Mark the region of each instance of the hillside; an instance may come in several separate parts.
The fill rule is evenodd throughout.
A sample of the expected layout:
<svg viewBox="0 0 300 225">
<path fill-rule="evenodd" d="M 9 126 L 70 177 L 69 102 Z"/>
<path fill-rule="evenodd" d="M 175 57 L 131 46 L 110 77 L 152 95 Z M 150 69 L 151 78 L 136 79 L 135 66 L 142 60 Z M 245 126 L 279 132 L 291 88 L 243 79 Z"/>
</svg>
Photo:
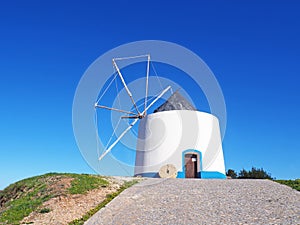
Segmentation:
<svg viewBox="0 0 300 225">
<path fill-rule="evenodd" d="M 60 224 L 77 225 L 82 224 L 90 218 L 88 224 L 94 224 L 90 221 L 127 221 L 129 225 L 138 219 L 143 224 L 149 224 L 154 216 L 155 220 L 167 223 L 164 219 L 172 218 L 178 220 L 185 220 L 181 223 L 189 222 L 185 219 L 191 219 L 195 224 L 208 220 L 210 214 L 223 211 L 224 217 L 213 216 L 215 220 L 221 219 L 237 222 L 234 218 L 239 218 L 244 215 L 253 215 L 250 220 L 257 217 L 259 221 L 270 221 L 298 223 L 300 218 L 296 216 L 299 211 L 299 192 L 267 180 L 240 179 L 222 180 L 172 179 L 149 179 L 127 190 L 103 209 L 104 206 L 125 189 L 141 179 L 136 178 L 114 177 L 105 177 L 94 175 L 58 173 L 51 173 L 26 179 L 17 182 L 0 191 L 0 225 L 13 224 L 40 224 L 55 225 Z M 180 214 L 183 208 L 191 210 L 197 209 L 195 213 L 196 217 L 192 218 L 190 210 L 188 218 L 185 214 L 181 216 L 172 213 L 176 212 Z M 277 181 L 299 190 L 299 180 L 294 181 Z M 207 217 L 199 217 L 198 211 L 208 211 Z M 260 206 L 252 209 L 252 204 Z M 169 216 L 165 216 L 162 212 L 168 212 Z M 112 215 L 111 211 L 118 212 Z M 141 215 L 136 214 L 140 211 Z M 193 207 L 189 208 L 192 203 Z"/>
<path fill-rule="evenodd" d="M 77 219 L 77 221 L 83 221 L 82 217 L 85 216 L 87 218 L 107 202 L 127 187 L 135 183 L 135 179 L 123 178 L 103 177 L 95 175 L 58 173 L 51 173 L 26 179 L 17 182 L 9 186 L 0 192 L 0 225 L 9 224 L 67 224 Z"/>
</svg>

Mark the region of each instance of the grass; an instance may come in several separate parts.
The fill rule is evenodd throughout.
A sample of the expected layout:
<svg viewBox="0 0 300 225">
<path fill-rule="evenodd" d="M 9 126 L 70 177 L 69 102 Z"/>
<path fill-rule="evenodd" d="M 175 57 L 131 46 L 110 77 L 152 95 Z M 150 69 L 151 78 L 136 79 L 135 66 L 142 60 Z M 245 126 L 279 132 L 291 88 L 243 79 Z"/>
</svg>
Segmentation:
<svg viewBox="0 0 300 225">
<path fill-rule="evenodd" d="M 110 184 L 100 176 L 83 174 L 54 173 L 49 173 L 44 175 L 33 177 L 19 181 L 9 186 L 0 192 L 0 200 L 4 200 L 4 205 L 0 209 L 0 224 L 18 224 L 23 218 L 27 216 L 32 212 L 38 209 L 43 203 L 51 198 L 58 196 L 60 193 L 58 194 L 49 189 L 49 183 L 60 179 L 66 177 L 70 177 L 74 179 L 71 182 L 71 187 L 64 191 L 70 194 L 84 194 L 90 190 L 101 187 L 105 187 Z M 45 213 L 49 212 L 49 209 L 41 209 L 39 213 Z"/>
<path fill-rule="evenodd" d="M 75 179 L 71 182 L 71 186 L 68 190 L 70 194 L 84 194 L 90 190 L 100 187 L 107 187 L 109 184 L 109 182 L 105 180 L 98 176 L 85 174 L 77 175 L 79 174 L 72 174 L 71 177 Z"/>
<path fill-rule="evenodd" d="M 5 203 L 6 208 L 7 209 L 0 213 L 0 223 L 7 224 L 19 224 L 19 221 L 30 214 L 34 210 L 44 202 L 51 198 L 51 196 L 46 194 L 47 185 L 42 181 L 48 175 L 43 175 L 38 179 L 34 177 L 23 180 L 9 186 L 1 192 L 0 197 L 9 199 L 12 198 L 11 200 Z"/>
<path fill-rule="evenodd" d="M 292 188 L 298 190 L 296 191 L 300 191 L 300 179 L 295 179 L 297 180 L 275 180 L 275 182 L 279 182 L 278 183 L 286 185 L 291 187 Z"/>
<path fill-rule="evenodd" d="M 137 180 L 133 180 L 133 181 L 126 182 L 115 192 L 106 196 L 106 199 L 99 204 L 94 208 L 88 211 L 85 215 L 78 219 L 74 220 L 67 225 L 83 225 L 85 221 L 86 221 L 102 208 L 106 205 L 111 201 L 123 191 L 129 187 L 139 182 Z"/>
</svg>

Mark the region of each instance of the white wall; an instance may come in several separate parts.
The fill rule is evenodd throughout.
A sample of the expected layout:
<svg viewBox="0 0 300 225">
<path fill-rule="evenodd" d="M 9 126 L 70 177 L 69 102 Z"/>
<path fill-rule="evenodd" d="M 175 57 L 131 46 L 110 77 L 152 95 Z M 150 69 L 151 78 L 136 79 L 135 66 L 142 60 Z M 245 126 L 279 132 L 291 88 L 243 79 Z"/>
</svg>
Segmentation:
<svg viewBox="0 0 300 225">
<path fill-rule="evenodd" d="M 179 171 L 182 171 L 182 152 L 188 149 L 192 149 L 199 150 L 202 154 L 202 170 L 205 171 L 219 172 L 225 175 L 225 170 L 220 132 L 218 119 L 214 116 L 205 112 L 182 110 L 174 110 L 172 111 L 167 111 L 150 114 L 148 116 L 141 120 L 139 127 L 139 138 L 137 142 L 137 148 L 135 174 L 158 172 L 161 167 L 166 164 L 174 164 Z"/>
</svg>

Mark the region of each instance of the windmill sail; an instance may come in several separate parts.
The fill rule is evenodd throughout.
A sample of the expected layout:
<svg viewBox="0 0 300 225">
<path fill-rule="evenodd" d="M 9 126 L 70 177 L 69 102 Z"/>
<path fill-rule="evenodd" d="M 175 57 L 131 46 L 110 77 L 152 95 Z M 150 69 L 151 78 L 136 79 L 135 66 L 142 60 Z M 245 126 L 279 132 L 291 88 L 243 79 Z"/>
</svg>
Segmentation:
<svg viewBox="0 0 300 225">
<path fill-rule="evenodd" d="M 138 120 L 142 118 L 138 117 L 129 125 L 115 141 L 113 144 L 112 143 L 99 158 L 99 160 L 100 160 L 113 149 L 113 148 L 122 138 L 138 121 Z M 169 86 L 163 90 L 147 107 L 143 112 L 142 115 L 145 115 L 146 111 L 157 101 L 172 87 L 170 86 Z"/>
</svg>

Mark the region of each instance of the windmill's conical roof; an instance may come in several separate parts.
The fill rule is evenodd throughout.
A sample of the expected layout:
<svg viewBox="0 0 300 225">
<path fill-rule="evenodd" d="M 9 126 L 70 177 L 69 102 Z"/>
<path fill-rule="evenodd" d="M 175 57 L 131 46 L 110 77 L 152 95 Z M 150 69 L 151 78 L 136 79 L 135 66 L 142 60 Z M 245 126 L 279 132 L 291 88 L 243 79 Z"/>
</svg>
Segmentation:
<svg viewBox="0 0 300 225">
<path fill-rule="evenodd" d="M 158 112 L 176 110 L 190 110 L 194 111 L 196 110 L 192 104 L 187 100 L 177 91 L 171 95 L 166 101 L 165 103 L 164 103 L 156 109 L 155 108 L 154 113 Z"/>
</svg>

